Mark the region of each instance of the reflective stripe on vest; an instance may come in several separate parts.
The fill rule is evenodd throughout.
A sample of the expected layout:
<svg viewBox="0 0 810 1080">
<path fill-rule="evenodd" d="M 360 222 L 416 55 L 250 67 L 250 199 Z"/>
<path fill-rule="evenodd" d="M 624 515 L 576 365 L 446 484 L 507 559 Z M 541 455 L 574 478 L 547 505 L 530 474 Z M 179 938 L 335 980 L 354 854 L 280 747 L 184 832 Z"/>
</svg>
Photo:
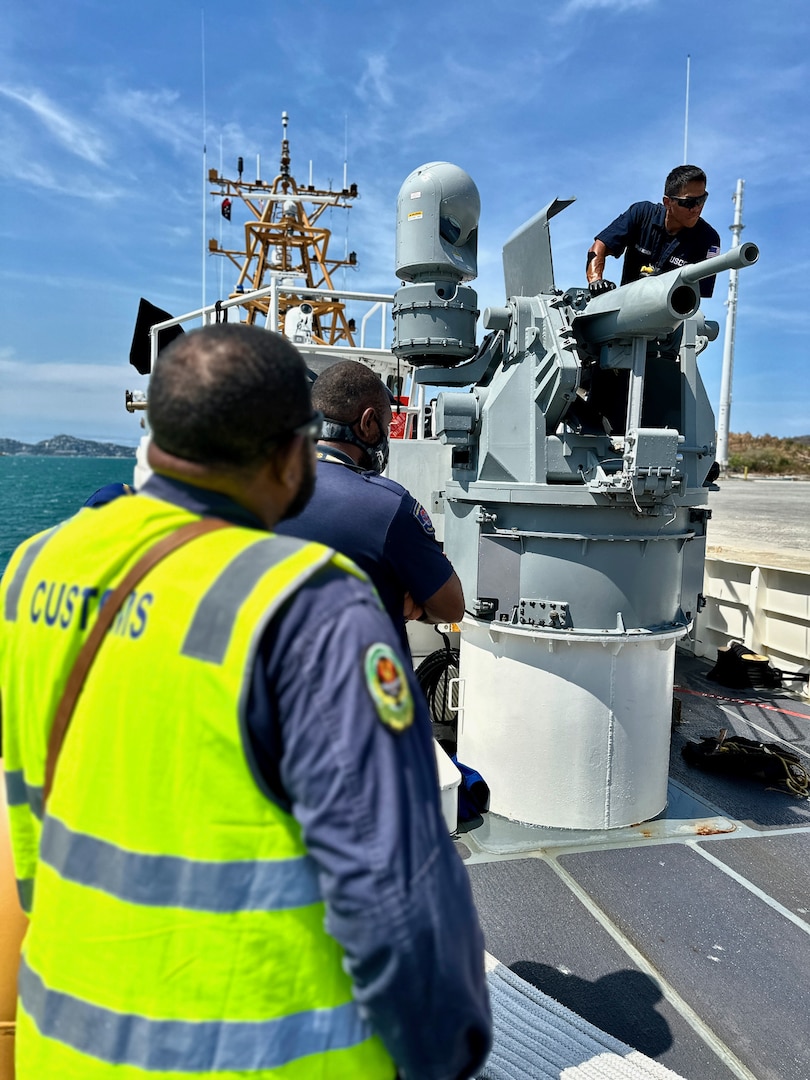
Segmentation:
<svg viewBox="0 0 810 1080">
<path fill-rule="evenodd" d="M 19 978 L 20 999 L 28 1014 L 37 1017 L 41 1034 L 61 1041 L 81 1052 L 116 1066 L 131 1065 L 147 1072 L 197 1073 L 235 1071 L 248 1074 L 282 1067 L 304 1057 L 351 1048 L 368 1036 L 353 1002 L 333 1009 L 301 1013 L 266 1021 L 168 1021 L 118 1013 L 46 988 L 41 978 L 22 961 Z M 366 1073 L 357 1073 L 357 1080 L 365 1080 Z"/>
<path fill-rule="evenodd" d="M 7 801 L 9 807 L 28 805 L 36 817 L 41 821 L 43 808 L 43 787 L 26 783 L 24 774 L 22 770 L 12 770 L 5 773 Z"/>
<path fill-rule="evenodd" d="M 76 833 L 54 818 L 48 817 L 44 823 L 39 857 L 67 880 L 103 891 L 129 903 L 216 912 L 264 911 L 298 907 L 318 903 L 321 899 L 315 865 L 309 856 L 278 860 L 214 862 L 132 852 L 91 836 Z"/>
<path fill-rule="evenodd" d="M 1 606 L 10 649 L 0 662 L 3 687 L 10 686 L 8 724 L 12 754 L 6 762 L 12 833 L 22 837 L 18 887 L 31 900 L 26 851 L 37 854 L 33 910 L 20 977 L 17 1048 L 19 1076 L 85 1080 L 137 1080 L 168 1072 L 215 1077 L 222 1072 L 253 1078 L 390 1080 L 396 1071 L 390 1057 L 359 1014 L 338 944 L 326 934 L 317 871 L 293 816 L 264 797 L 250 770 L 240 724 L 261 633 L 284 602 L 322 566 L 364 575 L 322 546 L 236 527 L 197 539 L 149 573 L 137 590 L 146 616 L 136 635 L 110 628 L 79 700 L 40 832 L 41 784 L 53 696 L 47 693 L 87 635 L 99 601 L 149 545 L 194 515 L 138 496 L 78 515 L 54 534 L 43 535 L 13 559 Z M 57 594 L 90 587 L 97 600 L 71 620 L 62 600 L 58 619 L 34 618 L 43 608 L 44 582 Z"/>
<path fill-rule="evenodd" d="M 303 542 L 290 537 L 274 536 L 273 538 L 255 543 L 235 558 L 223 571 L 201 600 L 182 646 L 183 655 L 215 663 L 222 663 L 239 609 L 265 573 L 290 555 L 302 549 Z M 288 583 L 287 587 L 276 595 L 272 609 L 276 611 L 301 584 L 295 580 Z M 332 558 L 332 549 L 323 549 L 323 554 L 312 566 L 312 572 L 327 564 Z"/>
<path fill-rule="evenodd" d="M 29 570 L 36 557 L 47 542 L 60 526 L 56 526 L 40 535 L 29 545 L 15 571 L 8 586 L 5 599 L 5 619 L 10 622 L 16 621 L 20 596 L 24 584 Z"/>
</svg>

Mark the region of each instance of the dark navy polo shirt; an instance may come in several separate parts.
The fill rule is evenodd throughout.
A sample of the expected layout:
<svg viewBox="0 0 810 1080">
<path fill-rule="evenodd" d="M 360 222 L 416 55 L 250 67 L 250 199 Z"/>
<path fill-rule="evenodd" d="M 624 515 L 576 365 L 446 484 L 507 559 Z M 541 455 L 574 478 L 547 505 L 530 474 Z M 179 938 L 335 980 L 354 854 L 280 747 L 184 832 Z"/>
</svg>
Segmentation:
<svg viewBox="0 0 810 1080">
<path fill-rule="evenodd" d="M 359 470 L 347 456 L 332 448 L 320 446 L 314 495 L 301 515 L 278 524 L 276 532 L 322 543 L 347 555 L 369 575 L 406 648 L 408 644 L 403 609 L 405 593 L 409 593 L 420 606 L 449 580 L 454 571 L 436 539 L 428 513 L 400 484 L 371 472 Z"/>
<path fill-rule="evenodd" d="M 663 273 L 702 261 L 720 253 L 720 238 L 716 230 L 700 217 L 692 228 L 683 228 L 673 236 L 667 233 L 664 226 L 666 211 L 664 204 L 644 201 L 633 204 L 594 238 L 604 243 L 610 256 L 619 257 L 626 251 L 621 281 L 622 285 L 639 280 L 643 266 L 652 265 L 657 273 Z M 714 275 L 699 282 L 701 297 L 712 297 L 715 280 Z"/>
</svg>

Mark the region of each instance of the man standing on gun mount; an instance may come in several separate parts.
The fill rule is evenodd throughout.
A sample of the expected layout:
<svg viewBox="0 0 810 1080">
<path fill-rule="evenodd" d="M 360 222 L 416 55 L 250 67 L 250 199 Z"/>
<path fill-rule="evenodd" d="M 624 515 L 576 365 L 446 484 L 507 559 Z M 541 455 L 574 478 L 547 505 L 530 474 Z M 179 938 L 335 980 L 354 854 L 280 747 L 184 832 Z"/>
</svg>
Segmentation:
<svg viewBox="0 0 810 1080">
<path fill-rule="evenodd" d="M 607 254 L 618 258 L 626 251 L 621 282 L 622 286 L 646 276 L 660 274 L 716 256 L 720 253 L 720 238 L 716 230 L 701 218 L 702 209 L 708 197 L 705 172 L 696 166 L 683 164 L 672 170 L 666 178 L 662 203 L 636 202 L 595 237 L 587 256 L 586 273 L 590 295 L 599 295 L 616 287 L 613 282 L 603 277 Z M 699 281 L 700 296 L 712 297 L 715 280 L 713 276 Z"/>
</svg>

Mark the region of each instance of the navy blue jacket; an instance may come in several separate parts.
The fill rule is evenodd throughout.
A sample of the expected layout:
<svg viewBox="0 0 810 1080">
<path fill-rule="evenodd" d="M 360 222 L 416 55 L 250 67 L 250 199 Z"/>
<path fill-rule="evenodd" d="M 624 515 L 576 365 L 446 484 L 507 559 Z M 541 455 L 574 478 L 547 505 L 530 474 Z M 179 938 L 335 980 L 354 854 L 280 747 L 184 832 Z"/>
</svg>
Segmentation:
<svg viewBox="0 0 810 1080">
<path fill-rule="evenodd" d="M 454 569 L 438 544 L 429 515 L 404 487 L 389 479 L 357 468 L 348 456 L 330 447 L 320 446 L 315 492 L 302 514 L 277 525 L 279 533 L 322 543 L 347 555 L 371 577 L 407 651 L 408 646 L 403 608 L 405 593 L 409 593 L 420 606 L 450 579 Z"/>
<path fill-rule="evenodd" d="M 610 256 L 620 257 L 626 249 L 621 285 L 640 279 L 642 266 L 654 266 L 656 273 L 664 273 L 685 265 L 691 265 L 720 253 L 720 238 L 718 233 L 700 217 L 692 228 L 682 228 L 674 236 L 668 235 L 664 227 L 666 209 L 663 204 L 643 201 L 633 204 L 594 238 L 604 243 Z M 699 282 L 701 297 L 712 297 L 715 280 L 713 276 Z"/>
<path fill-rule="evenodd" d="M 492 1023 L 483 966 L 483 940 L 466 871 L 454 848 L 441 813 L 430 720 L 427 706 L 390 622 L 367 583 L 328 568 L 311 578 L 283 607 L 264 633 L 242 706 L 247 755 L 260 789 L 291 811 L 301 825 L 309 852 L 316 861 L 327 910 L 327 929 L 344 947 L 357 1001 L 394 1058 L 404 1079 L 455 1080 L 476 1074 L 489 1050 Z M 399 656 L 414 698 L 414 722 L 399 732 L 383 723 L 373 703 L 363 662 L 371 643 L 385 643 Z M 142 489 L 144 494 L 253 528 L 264 528 L 254 516 L 225 496 L 153 474 Z"/>
</svg>

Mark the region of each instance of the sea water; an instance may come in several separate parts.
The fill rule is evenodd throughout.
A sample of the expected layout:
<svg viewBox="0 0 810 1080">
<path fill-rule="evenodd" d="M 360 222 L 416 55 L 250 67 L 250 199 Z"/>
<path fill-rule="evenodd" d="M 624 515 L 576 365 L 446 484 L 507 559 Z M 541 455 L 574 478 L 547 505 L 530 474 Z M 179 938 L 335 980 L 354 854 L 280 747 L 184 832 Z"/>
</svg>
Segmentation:
<svg viewBox="0 0 810 1080">
<path fill-rule="evenodd" d="M 90 495 L 104 485 L 115 482 L 132 483 L 135 462 L 134 451 L 132 458 L 81 458 L 46 456 L 0 455 L 0 574 L 4 570 L 13 551 L 23 540 L 70 517 L 79 510 Z"/>
<path fill-rule="evenodd" d="M 117 482 L 132 483 L 135 463 L 134 450 L 132 458 L 76 458 L 45 456 L 0 455 L 0 575 L 4 570 L 12 552 L 24 539 L 73 515 L 93 492 L 106 484 Z M 711 491 L 707 499 L 713 514 L 707 529 L 708 545 L 736 550 L 741 546 L 757 550 L 751 561 L 775 562 L 766 557 L 768 552 L 777 553 L 776 563 L 783 551 L 802 552 L 810 565 L 810 530 L 807 525 L 810 502 L 810 481 L 799 481 L 722 479 L 718 491 Z"/>
</svg>

